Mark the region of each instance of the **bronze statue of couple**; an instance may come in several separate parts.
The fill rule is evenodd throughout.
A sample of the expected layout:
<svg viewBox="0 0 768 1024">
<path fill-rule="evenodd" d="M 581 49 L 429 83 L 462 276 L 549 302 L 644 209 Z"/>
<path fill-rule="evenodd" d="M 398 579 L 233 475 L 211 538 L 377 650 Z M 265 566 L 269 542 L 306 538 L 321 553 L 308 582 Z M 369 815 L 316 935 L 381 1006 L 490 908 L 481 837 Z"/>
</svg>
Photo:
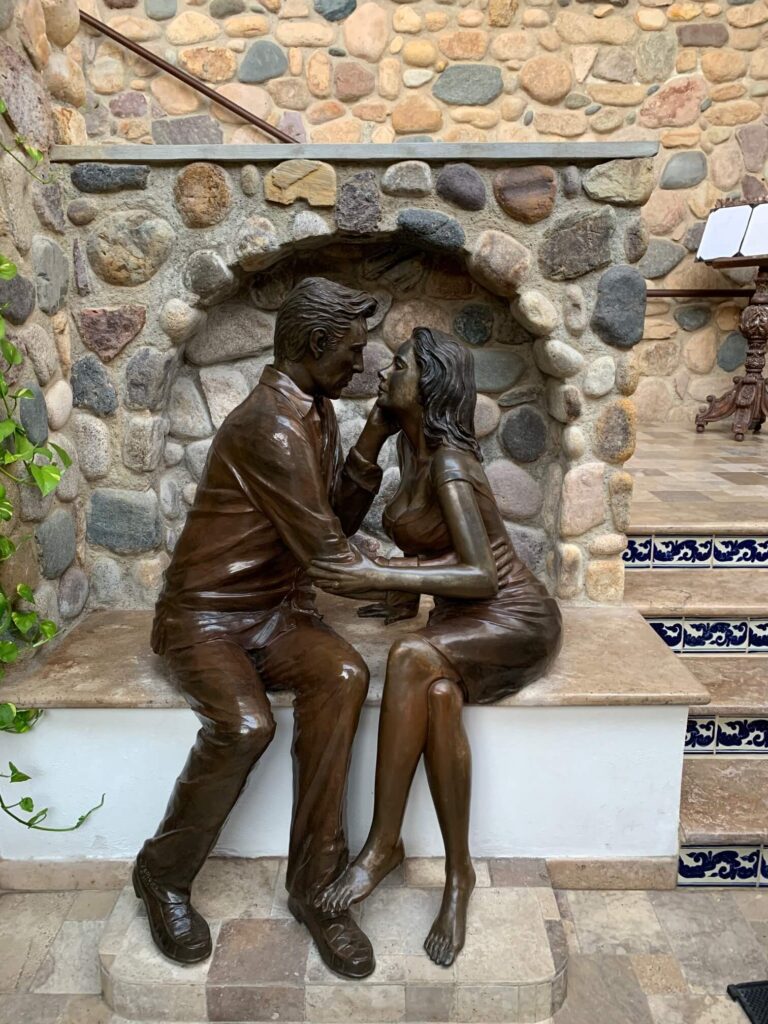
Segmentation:
<svg viewBox="0 0 768 1024">
<path fill-rule="evenodd" d="M 144 843 L 132 874 L 136 894 L 145 901 L 153 941 L 167 957 L 187 965 L 211 954 L 210 928 L 190 902 L 191 888 L 252 770 L 274 736 L 268 692 L 294 691 L 294 797 L 286 882 L 290 912 L 308 928 L 327 967 L 345 978 L 363 979 L 376 967 L 372 945 L 350 912 L 404 859 L 401 828 L 411 783 L 422 756 L 445 846 L 446 882 L 440 910 L 423 945 L 434 963 L 449 966 L 464 944 L 468 903 L 475 881 L 469 847 L 471 753 L 461 719 L 464 703 L 492 703 L 520 689 L 547 669 L 559 649 L 562 622 L 557 604 L 515 554 L 485 474 L 473 426 L 476 398 L 471 352 L 453 338 L 426 326 L 415 329 L 380 376 L 379 395 L 357 442 L 344 458 L 332 402 L 363 368 L 368 325 L 377 303 L 371 295 L 313 276 L 292 289 L 276 315 L 273 361 L 249 396 L 228 416 L 214 438 L 197 494 L 166 574 L 154 621 L 152 644 L 202 724 L 155 836 Z M 373 820 L 365 846 L 350 864 L 344 830 L 345 794 L 351 751 L 370 676 L 360 654 L 317 614 L 315 586 L 336 595 L 378 601 L 365 612 L 393 619 L 415 613 L 420 593 L 435 597 L 428 624 L 394 643 L 389 654 L 379 728 Z M 371 559 L 351 542 L 381 484 L 378 453 L 393 434 L 398 434 L 401 484 L 384 512 L 385 529 L 404 556 Z"/>
</svg>

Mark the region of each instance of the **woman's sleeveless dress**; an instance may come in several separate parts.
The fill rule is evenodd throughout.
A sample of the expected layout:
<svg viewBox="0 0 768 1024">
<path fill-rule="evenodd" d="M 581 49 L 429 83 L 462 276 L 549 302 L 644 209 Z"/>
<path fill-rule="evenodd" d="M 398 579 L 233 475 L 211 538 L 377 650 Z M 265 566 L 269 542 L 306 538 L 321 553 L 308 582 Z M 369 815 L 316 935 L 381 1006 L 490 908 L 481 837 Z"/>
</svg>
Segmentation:
<svg viewBox="0 0 768 1024">
<path fill-rule="evenodd" d="M 438 488 L 448 481 L 462 480 L 471 483 L 490 543 L 505 540 L 513 557 L 512 567 L 499 583 L 498 596 L 484 601 L 437 597 L 426 627 L 415 633 L 436 648 L 459 674 L 468 703 L 496 703 L 545 673 L 553 662 L 561 645 L 562 623 L 559 607 L 543 586 L 517 556 L 509 540 L 491 488 L 479 460 L 472 453 L 440 447 L 423 471 L 430 475 L 425 484 L 426 502 L 394 512 L 402 504 L 401 489 L 384 510 L 383 525 L 388 535 L 408 557 L 437 558 L 455 549 L 439 503 Z M 413 452 L 407 442 L 399 445 L 403 478 L 415 476 Z"/>
</svg>

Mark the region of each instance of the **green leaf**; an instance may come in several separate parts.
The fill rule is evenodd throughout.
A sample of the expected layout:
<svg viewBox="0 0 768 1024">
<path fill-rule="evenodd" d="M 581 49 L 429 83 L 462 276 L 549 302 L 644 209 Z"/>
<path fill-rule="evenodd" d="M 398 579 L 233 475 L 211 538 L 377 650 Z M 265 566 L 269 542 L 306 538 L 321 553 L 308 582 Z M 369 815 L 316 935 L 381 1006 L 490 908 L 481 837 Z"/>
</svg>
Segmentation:
<svg viewBox="0 0 768 1024">
<path fill-rule="evenodd" d="M 12 419 L 7 419 L 0 421 L 0 441 L 4 440 L 16 431 L 17 427 L 17 423 Z"/>
<path fill-rule="evenodd" d="M 17 266 L 0 253 L 0 279 L 9 280 L 15 277 L 17 273 Z"/>
<path fill-rule="evenodd" d="M 27 467 L 30 474 L 33 478 L 42 496 L 45 497 L 57 487 L 60 481 L 62 472 L 58 466 L 37 466 L 29 463 Z"/>
<path fill-rule="evenodd" d="M 7 664 L 15 662 L 18 658 L 19 650 L 18 645 L 12 641 L 0 641 L 0 662 Z"/>
<path fill-rule="evenodd" d="M 37 148 L 25 142 L 22 143 L 22 147 L 30 159 L 32 159 L 35 165 L 39 164 L 43 159 L 43 153 Z"/>
<path fill-rule="evenodd" d="M 49 442 L 49 447 L 55 451 L 64 467 L 69 468 L 72 464 L 72 460 L 68 453 L 60 446 L 52 442 Z"/>
<path fill-rule="evenodd" d="M 7 106 L 4 101 L 0 98 L 0 114 L 5 113 L 7 110 Z"/>
<path fill-rule="evenodd" d="M 31 587 L 25 584 L 21 583 L 16 586 L 16 591 L 19 596 L 30 603 L 35 603 L 35 595 Z"/>
<path fill-rule="evenodd" d="M 0 730 L 4 730 L 11 726 L 16 715 L 16 706 L 11 703 L 2 703 L 0 706 Z"/>
<path fill-rule="evenodd" d="M 6 494 L 6 489 L 1 483 L 0 485 L 0 500 L 4 499 Z"/>
<path fill-rule="evenodd" d="M 41 633 L 46 640 L 49 640 L 57 634 L 58 628 L 57 624 L 50 620 L 40 620 L 39 625 Z"/>
<path fill-rule="evenodd" d="M 30 781 L 31 777 L 20 771 L 13 763 L 9 761 L 9 767 L 11 774 L 10 779 L 11 783 Z"/>
<path fill-rule="evenodd" d="M 16 545 L 8 538 L 4 536 L 0 536 L 0 561 L 4 561 L 16 552 Z"/>
<path fill-rule="evenodd" d="M 34 803 L 32 797 L 25 797 L 20 800 L 19 805 L 22 811 L 30 813 L 34 811 Z"/>
<path fill-rule="evenodd" d="M 0 520 L 9 521 L 13 515 L 13 507 L 11 503 L 4 499 L 0 499 Z"/>
<path fill-rule="evenodd" d="M 26 636 L 38 625 L 39 617 L 36 612 L 28 612 L 26 613 L 14 611 L 11 616 L 13 622 L 21 633 Z"/>
<path fill-rule="evenodd" d="M 36 813 L 35 815 L 26 822 L 27 827 L 34 827 L 38 823 L 46 818 L 48 813 L 48 808 L 44 808 Z"/>
<path fill-rule="evenodd" d="M 25 399 L 35 398 L 33 392 L 28 388 L 23 388 L 18 391 L 11 396 L 18 399 L 24 398 Z"/>
<path fill-rule="evenodd" d="M 0 351 L 7 362 L 12 366 L 20 365 L 23 361 L 23 357 L 19 349 L 10 341 L 4 337 L 0 342 Z"/>
</svg>

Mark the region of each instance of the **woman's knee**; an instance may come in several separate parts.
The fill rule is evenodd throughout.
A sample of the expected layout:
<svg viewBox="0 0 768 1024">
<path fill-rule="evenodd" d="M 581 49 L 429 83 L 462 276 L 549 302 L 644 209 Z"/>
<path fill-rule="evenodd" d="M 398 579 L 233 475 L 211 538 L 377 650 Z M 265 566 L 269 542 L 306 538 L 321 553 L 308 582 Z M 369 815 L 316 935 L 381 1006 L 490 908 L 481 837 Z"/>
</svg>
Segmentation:
<svg viewBox="0 0 768 1024">
<path fill-rule="evenodd" d="M 464 704 L 464 699 L 462 691 L 458 683 L 447 679 L 441 679 L 431 685 L 428 692 L 430 711 L 442 713 L 460 713 Z"/>
<path fill-rule="evenodd" d="M 412 682 L 414 677 L 427 676 L 441 667 L 442 659 L 438 652 L 426 641 L 417 635 L 403 637 L 396 641 L 390 650 L 388 661 L 388 673 L 398 677 L 410 677 Z"/>
</svg>

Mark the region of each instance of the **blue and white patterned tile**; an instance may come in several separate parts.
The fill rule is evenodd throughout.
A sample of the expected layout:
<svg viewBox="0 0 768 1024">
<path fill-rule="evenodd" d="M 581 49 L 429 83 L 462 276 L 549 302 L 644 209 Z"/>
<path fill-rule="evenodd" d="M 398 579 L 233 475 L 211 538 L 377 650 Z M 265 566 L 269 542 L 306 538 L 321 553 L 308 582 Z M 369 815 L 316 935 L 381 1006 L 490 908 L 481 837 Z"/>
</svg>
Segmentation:
<svg viewBox="0 0 768 1024">
<path fill-rule="evenodd" d="M 749 537 L 734 537 L 716 536 L 714 540 L 713 563 L 713 568 L 756 568 L 761 567 L 768 568 L 768 537 L 763 536 Z"/>
<path fill-rule="evenodd" d="M 758 884 L 762 887 L 768 887 L 768 848 L 764 847 L 762 849 L 761 855 Z"/>
<path fill-rule="evenodd" d="M 702 886 L 753 887 L 757 886 L 761 847 L 757 846 L 724 846 L 720 847 L 684 846 L 679 850 L 678 877 L 678 886 Z"/>
<path fill-rule="evenodd" d="M 668 568 L 711 568 L 712 558 L 713 540 L 712 536 L 655 536 L 653 546 L 653 569 Z"/>
<path fill-rule="evenodd" d="M 653 540 L 652 536 L 631 536 L 627 538 L 627 548 L 623 551 L 622 557 L 626 568 L 650 568 L 652 560 L 652 548 Z"/>
<path fill-rule="evenodd" d="M 717 722 L 715 718 L 690 717 L 687 722 L 684 750 L 686 755 L 694 755 L 713 754 L 716 748 Z"/>
<path fill-rule="evenodd" d="M 762 618 L 752 618 L 749 622 L 749 653 L 756 654 L 768 654 L 768 619 Z"/>
<path fill-rule="evenodd" d="M 689 619 L 685 618 L 684 624 L 683 653 L 701 654 L 716 653 L 733 653 L 746 652 L 749 634 L 749 625 L 746 619 L 695 618 Z"/>
<path fill-rule="evenodd" d="M 677 652 L 681 652 L 683 645 L 683 632 L 684 634 L 683 621 L 681 618 L 675 619 L 649 618 L 647 622 L 661 638 L 670 649 Z"/>
<path fill-rule="evenodd" d="M 764 718 L 718 718 L 717 727 L 717 752 L 731 754 L 764 754 L 768 752 L 768 719 Z"/>
</svg>

